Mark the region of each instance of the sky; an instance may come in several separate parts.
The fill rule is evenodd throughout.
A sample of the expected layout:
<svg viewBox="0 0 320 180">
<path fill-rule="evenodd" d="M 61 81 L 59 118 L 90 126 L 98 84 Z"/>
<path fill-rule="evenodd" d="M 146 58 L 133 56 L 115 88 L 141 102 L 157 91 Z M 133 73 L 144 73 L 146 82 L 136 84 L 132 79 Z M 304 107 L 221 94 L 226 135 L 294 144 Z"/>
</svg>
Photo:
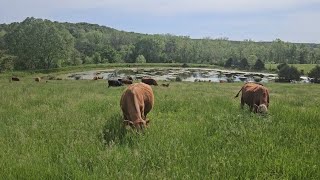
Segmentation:
<svg viewBox="0 0 320 180">
<path fill-rule="evenodd" d="M 46 19 L 63 22 L 84 22 L 102 25 L 125 31 L 150 34 L 168 34 L 186 36 L 193 38 L 227 38 L 230 40 L 243 40 L 250 39 L 254 41 L 272 41 L 278 38 L 284 41 L 292 42 L 315 43 L 320 43 L 320 0 L 192 0 L 82 0 L 0 0 L 0 23 L 22 22 L 26 17 L 32 17 Z"/>
</svg>

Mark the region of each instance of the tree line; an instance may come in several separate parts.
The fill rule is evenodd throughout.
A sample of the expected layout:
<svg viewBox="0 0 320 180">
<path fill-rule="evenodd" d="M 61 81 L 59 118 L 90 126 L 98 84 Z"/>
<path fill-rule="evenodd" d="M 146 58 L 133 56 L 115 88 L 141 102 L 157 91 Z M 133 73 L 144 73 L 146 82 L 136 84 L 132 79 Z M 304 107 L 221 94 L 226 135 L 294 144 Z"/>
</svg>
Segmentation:
<svg viewBox="0 0 320 180">
<path fill-rule="evenodd" d="M 169 34 L 153 35 L 121 31 L 108 27 L 85 23 L 64 23 L 30 17 L 23 21 L 9 24 L 0 24 L 0 71 L 10 70 L 14 69 L 19 70 L 47 69 L 73 65 L 107 63 L 119 63 L 123 62 L 128 63 L 187 63 L 214 64 L 222 66 L 230 65 L 245 69 L 249 67 L 255 67 L 257 62 L 262 63 L 316 64 L 320 63 L 320 48 L 319 44 L 288 43 L 278 39 L 271 42 L 254 42 L 250 40 L 238 41 L 231 41 L 226 38 L 214 39 L 209 38 L 195 39 L 185 36 L 177 36 Z"/>
</svg>

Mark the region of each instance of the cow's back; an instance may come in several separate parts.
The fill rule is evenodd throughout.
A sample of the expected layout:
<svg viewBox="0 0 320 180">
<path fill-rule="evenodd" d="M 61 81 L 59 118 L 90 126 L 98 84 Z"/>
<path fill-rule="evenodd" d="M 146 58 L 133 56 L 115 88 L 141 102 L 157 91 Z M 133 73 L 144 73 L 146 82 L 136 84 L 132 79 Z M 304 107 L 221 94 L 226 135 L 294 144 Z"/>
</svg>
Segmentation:
<svg viewBox="0 0 320 180">
<path fill-rule="evenodd" d="M 262 104 L 266 104 L 266 106 L 268 106 L 269 98 L 269 94 L 267 88 L 262 85 L 261 85 L 254 83 L 246 83 L 242 88 L 242 97 L 245 102 L 250 105 L 254 105 L 254 104 L 258 105 Z"/>
<path fill-rule="evenodd" d="M 127 119 L 128 120 L 133 121 L 139 118 L 144 118 L 141 116 L 145 116 L 148 112 L 149 113 L 152 108 L 154 104 L 154 97 L 152 89 L 149 85 L 142 83 L 134 83 L 136 84 L 129 85 L 122 95 L 121 97 L 120 104 L 122 110 Z"/>
</svg>

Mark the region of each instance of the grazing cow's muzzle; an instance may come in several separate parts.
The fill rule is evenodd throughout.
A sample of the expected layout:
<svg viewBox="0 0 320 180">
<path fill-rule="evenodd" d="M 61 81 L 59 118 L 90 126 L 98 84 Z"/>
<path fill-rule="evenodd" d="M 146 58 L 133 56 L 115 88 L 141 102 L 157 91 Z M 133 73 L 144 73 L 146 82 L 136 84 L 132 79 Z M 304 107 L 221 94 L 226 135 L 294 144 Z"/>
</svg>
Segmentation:
<svg viewBox="0 0 320 180">
<path fill-rule="evenodd" d="M 257 109 L 257 112 L 260 113 L 267 113 L 268 111 L 268 109 L 266 105 L 264 104 L 260 104 Z"/>
<path fill-rule="evenodd" d="M 124 120 L 124 125 L 126 126 L 130 126 L 131 128 L 142 129 L 146 127 L 147 127 L 147 126 L 149 122 L 149 120 L 137 120 L 133 122 L 129 120 Z"/>
</svg>

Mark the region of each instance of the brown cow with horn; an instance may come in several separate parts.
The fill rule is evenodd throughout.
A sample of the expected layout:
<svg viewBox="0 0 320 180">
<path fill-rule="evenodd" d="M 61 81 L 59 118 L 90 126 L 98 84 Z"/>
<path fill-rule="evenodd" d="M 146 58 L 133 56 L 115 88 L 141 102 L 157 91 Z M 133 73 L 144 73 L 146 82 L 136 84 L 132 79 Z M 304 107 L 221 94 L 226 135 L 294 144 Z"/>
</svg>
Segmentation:
<svg viewBox="0 0 320 180">
<path fill-rule="evenodd" d="M 260 84 L 254 83 L 246 83 L 240 90 L 236 96 L 234 97 L 236 98 L 242 90 L 241 102 L 241 106 L 243 109 L 244 104 L 247 104 L 250 108 L 250 110 L 256 113 L 267 113 L 269 105 L 269 92 L 267 88 Z"/>
<path fill-rule="evenodd" d="M 124 118 L 124 122 L 126 126 L 129 125 L 138 129 L 142 129 L 142 128 L 146 127 L 149 121 L 146 117 L 153 107 L 154 103 L 154 95 L 151 87 L 148 85 L 144 83 L 135 83 L 133 84 L 128 86 L 127 88 L 122 95 L 120 102 L 120 104 L 123 114 Z"/>
</svg>

